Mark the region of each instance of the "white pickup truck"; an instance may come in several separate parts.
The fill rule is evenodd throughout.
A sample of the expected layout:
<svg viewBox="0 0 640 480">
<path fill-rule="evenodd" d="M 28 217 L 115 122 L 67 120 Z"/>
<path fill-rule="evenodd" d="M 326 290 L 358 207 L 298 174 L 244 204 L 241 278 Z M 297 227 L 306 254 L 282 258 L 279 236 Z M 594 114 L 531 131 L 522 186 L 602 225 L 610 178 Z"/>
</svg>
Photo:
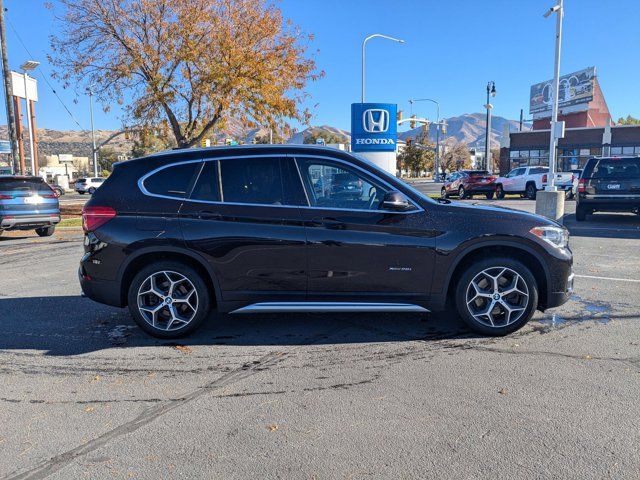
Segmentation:
<svg viewBox="0 0 640 480">
<path fill-rule="evenodd" d="M 536 166 L 530 167 L 522 167 L 516 168 L 511 171 L 505 176 L 498 177 L 495 181 L 496 191 L 496 198 L 501 199 L 507 194 L 520 194 L 530 199 L 535 199 L 538 190 L 546 188 L 548 177 L 548 167 Z M 557 172 L 555 182 L 558 189 L 566 192 L 569 196 L 572 190 L 574 175 L 570 172 Z"/>
</svg>

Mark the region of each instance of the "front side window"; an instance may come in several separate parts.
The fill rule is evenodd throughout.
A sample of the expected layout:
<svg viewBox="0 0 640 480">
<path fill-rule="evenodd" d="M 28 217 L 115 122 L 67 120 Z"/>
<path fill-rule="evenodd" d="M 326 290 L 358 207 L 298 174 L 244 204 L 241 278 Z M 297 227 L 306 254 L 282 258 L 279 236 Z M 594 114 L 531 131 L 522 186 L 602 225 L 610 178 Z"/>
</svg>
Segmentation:
<svg viewBox="0 0 640 480">
<path fill-rule="evenodd" d="M 303 181 L 305 185 L 311 206 L 329 208 L 364 210 L 378 210 L 385 195 L 390 189 L 356 169 L 344 165 L 340 163 L 327 160 L 309 159 L 298 160 L 298 164 Z"/>
<path fill-rule="evenodd" d="M 162 169 L 146 178 L 143 183 L 145 188 L 149 193 L 159 195 L 178 198 L 183 198 L 186 196 L 193 178 L 200 166 L 200 162 L 191 162 L 189 163 L 177 164 Z"/>
<path fill-rule="evenodd" d="M 219 185 L 218 166 L 218 161 L 206 161 L 195 184 L 192 192 L 190 196 L 190 200 L 207 201 L 220 201 Z"/>
</svg>

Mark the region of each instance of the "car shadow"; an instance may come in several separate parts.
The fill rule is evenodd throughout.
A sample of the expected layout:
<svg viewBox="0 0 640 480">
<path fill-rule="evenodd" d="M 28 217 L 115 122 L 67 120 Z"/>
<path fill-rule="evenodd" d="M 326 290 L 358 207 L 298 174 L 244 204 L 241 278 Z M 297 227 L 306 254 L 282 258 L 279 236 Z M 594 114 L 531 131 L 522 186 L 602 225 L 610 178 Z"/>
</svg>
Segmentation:
<svg viewBox="0 0 640 480">
<path fill-rule="evenodd" d="M 347 344 L 437 340 L 475 337 L 454 313 L 434 314 L 361 313 L 304 314 L 296 313 L 281 314 L 212 315 L 204 325 L 191 335 L 178 340 L 162 340 L 148 336 L 135 325 L 127 310 L 105 306 L 79 296 L 53 296 L 49 297 L 0 298 L 0 320 L 3 330 L 0 340 L 0 350 L 30 350 L 52 355 L 76 355 L 119 347 L 195 345 L 258 346 L 281 346 L 319 344 Z"/>
<path fill-rule="evenodd" d="M 581 222 L 577 221 L 574 214 L 565 214 L 563 217 L 563 223 L 569 230 L 572 236 L 581 237 L 615 238 L 628 239 L 640 239 L 640 216 L 634 214 L 616 213 L 596 213 L 587 216 L 585 221 Z"/>
</svg>

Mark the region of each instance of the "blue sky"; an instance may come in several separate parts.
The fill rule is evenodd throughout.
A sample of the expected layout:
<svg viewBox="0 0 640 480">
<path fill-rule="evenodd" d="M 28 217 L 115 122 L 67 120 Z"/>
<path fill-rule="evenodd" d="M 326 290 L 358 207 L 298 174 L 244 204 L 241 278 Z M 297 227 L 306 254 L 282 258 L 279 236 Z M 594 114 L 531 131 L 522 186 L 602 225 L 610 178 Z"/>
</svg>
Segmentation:
<svg viewBox="0 0 640 480">
<path fill-rule="evenodd" d="M 555 20 L 541 17 L 554 0 L 281 0 L 280 5 L 286 17 L 316 37 L 310 50 L 326 76 L 308 87 L 311 98 L 309 105 L 314 113 L 313 125 L 328 124 L 349 130 L 349 104 L 360 99 L 360 47 L 362 39 L 370 33 L 382 33 L 406 39 L 404 46 L 376 38 L 367 45 L 367 101 L 398 103 L 400 109 L 408 110 L 408 99 L 430 97 L 440 101 L 442 117 L 482 111 L 487 80 L 495 80 L 498 93 L 493 101 L 495 114 L 517 120 L 521 107 L 528 114 L 529 85 L 552 78 Z M 640 117 L 640 94 L 637 87 L 640 69 L 640 10 L 638 0 L 566 0 L 562 63 L 562 74 L 596 65 L 599 80 L 614 119 L 629 114 Z M 48 76 L 51 70 L 45 58 L 49 50 L 49 37 L 57 28 L 52 15 L 41 0 L 5 0 L 10 65 L 15 69 L 28 57 L 15 32 L 15 28 L 34 58 L 42 62 L 41 73 Z M 40 99 L 37 109 L 39 128 L 79 129 L 38 73 Z M 66 91 L 54 81 L 49 80 L 83 128 L 89 128 L 88 100 Z M 115 109 L 105 114 L 97 108 L 96 128 L 113 129 L 121 125 L 120 113 Z M 435 114 L 433 104 L 423 103 L 414 106 L 414 113 L 433 118 Z M 5 106 L 1 104 L 0 122 L 5 123 Z"/>
</svg>

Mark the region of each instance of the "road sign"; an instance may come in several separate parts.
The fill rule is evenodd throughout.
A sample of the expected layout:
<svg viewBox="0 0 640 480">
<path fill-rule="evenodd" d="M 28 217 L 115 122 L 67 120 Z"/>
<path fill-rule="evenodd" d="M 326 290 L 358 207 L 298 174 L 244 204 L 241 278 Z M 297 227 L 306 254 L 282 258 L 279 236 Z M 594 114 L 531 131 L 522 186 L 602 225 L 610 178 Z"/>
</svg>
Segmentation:
<svg viewBox="0 0 640 480">
<path fill-rule="evenodd" d="M 0 153 L 11 153 L 11 146 L 10 141 L 0 140 Z"/>
</svg>

